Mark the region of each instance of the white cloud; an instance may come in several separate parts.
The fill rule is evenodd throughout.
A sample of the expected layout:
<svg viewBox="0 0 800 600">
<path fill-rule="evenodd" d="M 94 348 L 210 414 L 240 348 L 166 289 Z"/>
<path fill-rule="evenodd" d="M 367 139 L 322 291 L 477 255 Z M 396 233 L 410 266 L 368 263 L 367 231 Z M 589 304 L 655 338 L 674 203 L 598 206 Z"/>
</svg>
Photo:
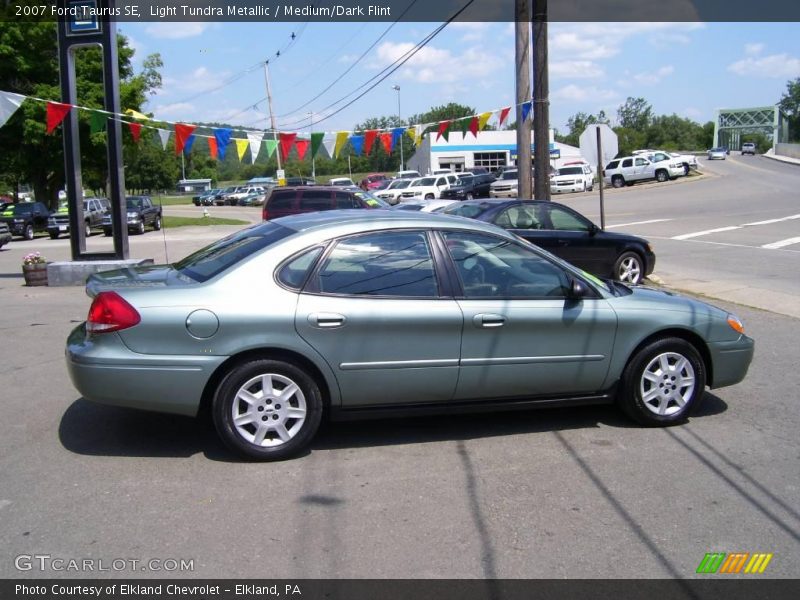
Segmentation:
<svg viewBox="0 0 800 600">
<path fill-rule="evenodd" d="M 562 32 L 554 34 L 549 41 L 549 47 L 551 52 L 556 55 L 563 55 L 572 58 L 593 60 L 611 57 L 619 53 L 620 49 L 619 45 L 610 40 L 607 42 L 597 38 L 591 38 L 582 36 L 577 33 L 569 32 Z"/>
<path fill-rule="evenodd" d="M 195 111 L 195 107 L 192 103 L 181 102 L 179 103 L 175 103 L 153 106 L 152 111 L 156 119 L 161 118 L 177 116 L 183 120 L 188 120 L 186 114 Z"/>
<path fill-rule="evenodd" d="M 225 80 L 232 74 L 228 71 L 214 72 L 203 66 L 196 68 L 188 74 L 176 77 L 167 75 L 163 76 L 161 89 L 157 91 L 156 96 L 160 98 L 168 97 L 177 99 L 180 98 L 193 99 L 188 97 L 205 92 L 212 93 Z"/>
<path fill-rule="evenodd" d="M 703 112 L 697 108 L 693 107 L 686 107 L 680 113 L 685 116 L 696 120 L 703 116 Z"/>
<path fill-rule="evenodd" d="M 549 63 L 549 74 L 552 79 L 567 78 L 582 79 L 603 77 L 605 73 L 602 67 L 592 61 L 584 60 L 567 60 L 563 61 L 554 61 Z"/>
<path fill-rule="evenodd" d="M 209 27 L 209 23 L 201 22 L 157 22 L 148 26 L 145 30 L 151 37 L 163 39 L 180 39 L 199 36 Z"/>
<path fill-rule="evenodd" d="M 464 82 L 474 79 L 486 78 L 506 66 L 505 60 L 498 54 L 492 54 L 482 47 L 467 47 L 457 54 L 450 50 L 427 45 L 412 56 L 397 73 L 400 79 L 413 80 L 420 83 L 445 83 Z M 392 42 L 385 42 L 376 49 L 374 57 L 367 66 L 376 69 L 380 69 L 404 56 L 414 48 L 414 44 L 409 42 L 396 43 Z"/>
<path fill-rule="evenodd" d="M 581 86 L 574 84 L 569 84 L 555 91 L 551 95 L 551 100 L 560 100 L 580 102 L 588 100 L 611 100 L 619 97 L 616 91 L 608 89 L 604 89 L 593 86 Z"/>
<path fill-rule="evenodd" d="M 654 85 L 660 82 L 664 78 L 670 75 L 674 72 L 674 66 L 668 65 L 651 72 L 647 72 L 639 73 L 633 76 L 633 80 L 642 85 Z"/>
<path fill-rule="evenodd" d="M 760 54 L 764 50 L 765 46 L 763 43 L 747 43 L 744 48 L 745 54 L 749 56 L 756 56 Z"/>
<path fill-rule="evenodd" d="M 728 66 L 728 71 L 735 73 L 742 76 L 754 76 L 770 78 L 791 78 L 800 75 L 800 58 L 790 56 L 785 53 L 765 56 L 753 56 L 739 60 Z"/>
</svg>

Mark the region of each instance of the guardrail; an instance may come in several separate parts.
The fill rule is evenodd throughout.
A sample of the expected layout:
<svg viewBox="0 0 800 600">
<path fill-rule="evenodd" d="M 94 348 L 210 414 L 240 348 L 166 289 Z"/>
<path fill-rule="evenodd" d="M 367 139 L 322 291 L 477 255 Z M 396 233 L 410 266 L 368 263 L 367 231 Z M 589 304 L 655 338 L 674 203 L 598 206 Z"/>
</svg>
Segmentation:
<svg viewBox="0 0 800 600">
<path fill-rule="evenodd" d="M 793 158 L 800 159 L 800 144 L 778 143 L 775 148 L 775 155 L 785 156 Z"/>
</svg>

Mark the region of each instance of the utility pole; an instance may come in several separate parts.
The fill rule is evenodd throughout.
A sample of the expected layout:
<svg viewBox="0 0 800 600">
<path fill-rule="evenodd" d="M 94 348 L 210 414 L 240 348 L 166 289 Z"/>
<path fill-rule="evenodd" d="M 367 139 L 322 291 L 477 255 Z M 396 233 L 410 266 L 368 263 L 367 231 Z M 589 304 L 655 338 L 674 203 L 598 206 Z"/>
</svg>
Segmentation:
<svg viewBox="0 0 800 600">
<path fill-rule="evenodd" d="M 313 121 L 314 111 L 309 111 L 308 114 L 310 118 L 310 125 L 309 130 L 312 135 L 313 133 Z M 313 155 L 312 156 L 312 168 L 311 175 L 312 179 L 315 179 L 315 159 Z"/>
<path fill-rule="evenodd" d="M 520 199 L 532 199 L 531 164 L 531 129 L 530 120 L 523 120 L 522 104 L 531 100 L 530 85 L 530 7 L 530 0 L 516 0 L 515 29 L 516 38 L 515 51 L 516 83 L 516 126 L 518 185 L 518 193 Z"/>
<path fill-rule="evenodd" d="M 273 136 L 273 141 L 274 139 L 277 145 L 277 134 L 273 109 L 268 65 L 269 65 L 268 59 L 264 64 L 264 68 L 266 85 L 268 105 L 270 124 Z M 280 149 L 276 147 L 277 168 L 279 171 L 282 169 L 281 164 Z"/>
<path fill-rule="evenodd" d="M 551 196 L 549 176 L 550 155 L 549 118 L 549 92 L 547 24 L 547 0 L 533 0 L 533 32 L 534 54 L 533 123 L 535 144 L 534 175 L 534 197 L 541 200 L 551 200 Z"/>
<path fill-rule="evenodd" d="M 396 84 L 391 88 L 397 91 L 398 111 L 398 126 L 401 126 L 401 116 L 400 93 L 400 86 Z M 404 170 L 403 140 L 402 136 L 399 141 L 400 149 L 400 165 L 399 169 L 400 171 Z"/>
</svg>

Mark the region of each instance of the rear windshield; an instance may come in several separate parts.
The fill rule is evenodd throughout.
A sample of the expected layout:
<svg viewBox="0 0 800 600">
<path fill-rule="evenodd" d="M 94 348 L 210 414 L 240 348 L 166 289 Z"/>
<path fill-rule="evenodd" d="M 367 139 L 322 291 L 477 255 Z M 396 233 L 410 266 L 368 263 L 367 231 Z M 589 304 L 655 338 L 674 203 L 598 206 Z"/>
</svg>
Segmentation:
<svg viewBox="0 0 800 600">
<path fill-rule="evenodd" d="M 583 174 L 583 169 L 580 167 L 565 167 L 559 169 L 558 172 L 559 175 L 578 175 Z"/>
<path fill-rule="evenodd" d="M 266 222 L 243 230 L 216 242 L 188 256 L 173 266 L 176 270 L 194 280 L 200 282 L 204 282 L 227 270 L 241 261 L 287 237 L 295 233 L 294 230 L 278 225 L 272 222 Z"/>
</svg>

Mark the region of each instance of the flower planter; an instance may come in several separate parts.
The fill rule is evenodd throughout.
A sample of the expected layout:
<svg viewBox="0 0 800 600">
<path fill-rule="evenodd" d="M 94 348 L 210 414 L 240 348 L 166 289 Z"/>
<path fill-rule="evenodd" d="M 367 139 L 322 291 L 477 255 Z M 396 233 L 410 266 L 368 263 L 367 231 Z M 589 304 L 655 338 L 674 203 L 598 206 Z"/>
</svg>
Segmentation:
<svg viewBox="0 0 800 600">
<path fill-rule="evenodd" d="M 44 286 L 48 285 L 47 268 L 47 263 L 38 263 L 40 264 L 23 265 L 23 273 L 26 285 L 29 286 Z"/>
</svg>

